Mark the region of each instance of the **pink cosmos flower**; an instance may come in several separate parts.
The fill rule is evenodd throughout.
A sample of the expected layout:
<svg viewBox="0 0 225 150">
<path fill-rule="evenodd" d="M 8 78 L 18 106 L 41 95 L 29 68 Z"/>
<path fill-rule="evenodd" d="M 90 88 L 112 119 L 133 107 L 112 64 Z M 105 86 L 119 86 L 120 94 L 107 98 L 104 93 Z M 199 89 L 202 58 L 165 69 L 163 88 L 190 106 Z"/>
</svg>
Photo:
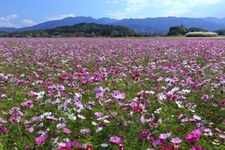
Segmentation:
<svg viewBox="0 0 225 150">
<path fill-rule="evenodd" d="M 35 144 L 40 145 L 44 144 L 45 140 L 46 142 L 46 137 L 42 135 L 41 135 L 35 138 Z"/>
<path fill-rule="evenodd" d="M 9 132 L 9 128 L 5 127 L 3 127 L 1 128 L 0 126 L 0 134 L 5 134 Z"/>
<path fill-rule="evenodd" d="M 220 133 L 222 132 L 222 130 L 218 128 L 215 128 L 215 132 L 216 131 Z"/>
<path fill-rule="evenodd" d="M 140 113 L 144 110 L 139 106 L 138 106 L 134 108 L 133 108 L 135 113 Z"/>
<path fill-rule="evenodd" d="M 63 131 L 65 134 L 71 134 L 72 132 L 70 129 L 66 128 L 64 128 Z"/>
<path fill-rule="evenodd" d="M 208 100 L 209 98 L 208 94 L 203 94 L 201 98 L 203 100 Z"/>
<path fill-rule="evenodd" d="M 109 141 L 111 142 L 119 145 L 119 150 L 123 150 L 124 148 L 123 142 L 121 138 L 117 136 L 111 136 Z"/>
<path fill-rule="evenodd" d="M 171 143 L 172 141 L 174 150 L 178 150 L 179 148 L 179 143 L 183 142 L 181 141 L 183 140 L 177 137 L 176 138 L 172 138 Z"/>
<path fill-rule="evenodd" d="M 204 150 L 202 146 L 194 146 L 193 145 L 192 150 Z"/>
<path fill-rule="evenodd" d="M 116 136 L 111 136 L 109 141 L 116 144 L 120 144 L 123 143 L 122 139 L 120 137 Z"/>
<path fill-rule="evenodd" d="M 31 148 L 28 144 L 25 148 L 25 150 L 31 150 Z"/>
<path fill-rule="evenodd" d="M 52 64 L 53 67 L 60 67 L 60 65 L 56 63 Z"/>
<path fill-rule="evenodd" d="M 140 140 L 138 141 L 145 140 L 151 140 L 152 136 L 152 135 L 147 129 L 143 129 L 139 135 L 138 139 Z"/>
<path fill-rule="evenodd" d="M 111 96 L 117 99 L 118 99 L 122 100 L 126 98 L 126 97 L 125 93 L 122 92 L 118 90 L 114 90 L 111 94 Z"/>
<path fill-rule="evenodd" d="M 133 108 L 134 112 L 137 113 L 146 112 L 145 107 L 143 104 L 132 101 L 131 101 L 129 105 Z"/>
<path fill-rule="evenodd" d="M 225 139 L 225 134 L 220 134 L 219 137 L 223 139 Z"/>
<path fill-rule="evenodd" d="M 71 75 L 70 74 L 66 72 L 62 72 L 61 75 L 61 79 L 63 80 L 67 80 L 71 79 Z"/>
<path fill-rule="evenodd" d="M 166 140 L 170 135 L 171 137 L 171 133 L 169 132 L 170 133 L 160 134 L 159 139 Z"/>
<path fill-rule="evenodd" d="M 142 115 L 140 119 L 141 123 L 144 124 L 145 122 L 145 117 Z"/>
<path fill-rule="evenodd" d="M 82 134 L 89 134 L 91 132 L 90 129 L 86 128 L 85 129 L 81 129 L 80 132 Z"/>
<path fill-rule="evenodd" d="M 138 105 L 137 102 L 133 101 L 131 101 L 130 104 L 131 107 L 136 107 Z"/>
<path fill-rule="evenodd" d="M 26 130 L 31 133 L 35 132 L 34 131 L 34 128 L 32 127 L 28 128 Z"/>
<path fill-rule="evenodd" d="M 225 99 L 223 99 L 219 101 L 218 104 L 221 105 L 225 105 Z"/>
<path fill-rule="evenodd" d="M 26 108 L 29 109 L 33 108 L 33 104 L 31 100 L 27 100 L 29 101 L 22 102 L 21 105 Z"/>
<path fill-rule="evenodd" d="M 104 114 L 101 112 L 95 112 L 95 116 L 96 118 L 100 118 L 103 117 Z"/>
<path fill-rule="evenodd" d="M 13 123 L 19 123 L 21 119 L 21 117 L 19 116 L 10 116 L 9 121 Z"/>
<path fill-rule="evenodd" d="M 186 136 L 186 141 L 189 143 L 193 143 L 197 142 L 200 138 L 202 134 L 202 129 L 198 128 L 200 129 L 197 129 L 193 131 Z"/>
<path fill-rule="evenodd" d="M 181 139 L 177 137 L 176 138 L 172 138 L 171 142 L 174 144 L 178 144 L 182 142 L 182 139 Z"/>
<path fill-rule="evenodd" d="M 2 118 L 0 118 L 0 124 L 6 123 L 6 121 Z"/>
<path fill-rule="evenodd" d="M 96 98 L 101 98 L 105 95 L 104 94 L 107 90 L 107 88 L 99 87 L 100 88 L 95 88 Z"/>
</svg>

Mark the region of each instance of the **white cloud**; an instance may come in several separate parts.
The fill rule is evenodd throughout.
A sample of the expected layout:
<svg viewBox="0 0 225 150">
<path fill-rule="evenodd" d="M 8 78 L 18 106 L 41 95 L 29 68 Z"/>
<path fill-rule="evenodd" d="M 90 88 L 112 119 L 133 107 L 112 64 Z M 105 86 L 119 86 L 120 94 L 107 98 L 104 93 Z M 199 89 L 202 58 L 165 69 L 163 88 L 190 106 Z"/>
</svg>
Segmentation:
<svg viewBox="0 0 225 150">
<path fill-rule="evenodd" d="M 106 3 L 112 4 L 116 4 L 120 2 L 120 0 L 107 0 Z"/>
<path fill-rule="evenodd" d="M 16 25 L 12 23 L 2 22 L 0 20 L 0 27 L 16 27 Z"/>
<path fill-rule="evenodd" d="M 71 14 L 62 14 L 57 16 L 49 17 L 45 18 L 49 21 L 54 20 L 58 20 L 63 19 L 69 17 L 75 17 L 75 14 L 69 13 Z"/>
<path fill-rule="evenodd" d="M 132 15 L 136 15 L 137 14 L 149 6 L 150 4 L 148 0 L 119 0 L 113 1 L 115 0 L 110 0 L 111 4 L 120 4 L 124 5 L 124 9 L 122 10 L 115 10 L 106 14 L 111 17 L 113 17 L 119 19 L 123 18 L 127 18 Z"/>
<path fill-rule="evenodd" d="M 184 1 L 178 0 L 154 0 L 153 5 L 158 8 L 159 8 L 163 6 L 167 8 L 164 12 L 164 15 L 167 16 L 179 16 L 188 15 L 188 13 L 193 11 L 193 9 L 197 7 L 202 6 L 210 5 L 219 3 L 222 0 L 182 0 Z"/>
<path fill-rule="evenodd" d="M 16 14 L 12 14 L 4 17 L 0 17 L 0 27 L 15 27 L 17 26 L 10 21 L 16 20 L 15 19 L 19 16 Z"/>
<path fill-rule="evenodd" d="M 159 9 L 159 12 L 163 12 L 165 14 L 161 14 L 159 15 L 170 16 L 181 16 L 190 12 L 196 7 L 201 6 L 216 4 L 222 1 L 223 0 L 107 0 L 107 4 L 108 3 L 116 5 L 121 4 L 124 6 L 124 9 L 118 10 L 114 10 L 106 14 L 109 15 L 107 16 L 118 18 L 125 18 L 129 17 L 138 16 L 140 12 L 152 8 Z M 161 10 L 162 8 L 166 8 L 165 10 Z"/>
<path fill-rule="evenodd" d="M 22 22 L 25 26 L 32 26 L 36 24 L 38 24 L 32 20 L 28 19 L 23 19 Z"/>
<path fill-rule="evenodd" d="M 9 15 L 5 17 L 0 17 L 0 21 L 7 22 L 8 22 L 17 18 L 19 16 L 16 14 L 11 14 L 13 15 Z"/>
</svg>

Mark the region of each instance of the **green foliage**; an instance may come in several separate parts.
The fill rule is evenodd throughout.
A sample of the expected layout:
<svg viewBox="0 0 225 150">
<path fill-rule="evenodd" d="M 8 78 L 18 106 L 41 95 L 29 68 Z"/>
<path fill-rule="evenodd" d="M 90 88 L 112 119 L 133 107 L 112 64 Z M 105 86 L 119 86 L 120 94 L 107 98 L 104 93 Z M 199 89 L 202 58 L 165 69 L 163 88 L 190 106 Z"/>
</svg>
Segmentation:
<svg viewBox="0 0 225 150">
<path fill-rule="evenodd" d="M 189 32 L 189 30 L 183 26 L 181 25 L 182 26 L 178 26 L 170 27 L 168 34 L 168 36 L 175 36 L 184 35 Z"/>
<path fill-rule="evenodd" d="M 193 27 L 195 28 L 189 28 L 189 32 L 209 32 L 206 30 L 201 28 L 197 28 Z"/>
<path fill-rule="evenodd" d="M 121 37 L 134 36 L 136 33 L 128 28 L 122 26 L 108 25 L 103 25 L 92 23 L 82 23 L 72 26 L 65 26 L 52 29 L 46 30 L 49 35 L 56 36 L 77 36 L 93 37 L 97 37 L 101 36 L 106 37 Z"/>
<path fill-rule="evenodd" d="M 0 142 L 0 150 L 4 150 L 3 144 Z"/>
<path fill-rule="evenodd" d="M 221 29 L 216 31 L 215 32 L 219 35 L 225 35 L 225 29 Z"/>
<path fill-rule="evenodd" d="M 7 37 L 8 34 L 5 32 L 0 32 L 0 37 Z"/>
</svg>

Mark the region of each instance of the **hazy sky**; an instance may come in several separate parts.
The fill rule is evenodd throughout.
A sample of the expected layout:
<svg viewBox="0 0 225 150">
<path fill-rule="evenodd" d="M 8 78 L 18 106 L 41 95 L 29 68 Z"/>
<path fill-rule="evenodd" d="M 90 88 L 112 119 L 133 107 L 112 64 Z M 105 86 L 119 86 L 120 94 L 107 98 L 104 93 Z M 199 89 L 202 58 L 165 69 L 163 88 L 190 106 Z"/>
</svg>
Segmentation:
<svg viewBox="0 0 225 150">
<path fill-rule="evenodd" d="M 64 18 L 70 16 L 90 16 L 95 18 L 108 17 L 120 19 L 123 18 L 132 18 L 155 17 L 171 16 L 198 17 L 225 17 L 225 0 L 1 0 L 0 9 L 0 27 L 6 26 L 11 27 L 15 27 L 30 26 L 42 22 Z"/>
</svg>

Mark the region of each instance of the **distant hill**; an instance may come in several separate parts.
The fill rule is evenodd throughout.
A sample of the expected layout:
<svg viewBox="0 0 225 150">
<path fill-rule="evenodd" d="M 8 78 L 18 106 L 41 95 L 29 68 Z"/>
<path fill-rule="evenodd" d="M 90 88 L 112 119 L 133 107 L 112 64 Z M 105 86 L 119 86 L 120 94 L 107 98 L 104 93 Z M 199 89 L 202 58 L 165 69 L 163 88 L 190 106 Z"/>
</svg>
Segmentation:
<svg viewBox="0 0 225 150">
<path fill-rule="evenodd" d="M 42 23 L 35 25 L 31 27 L 27 27 L 18 29 L 18 31 L 22 31 L 35 30 L 42 30 L 54 28 L 64 26 L 70 26 L 75 25 L 81 23 L 97 23 L 97 22 L 94 18 L 88 17 L 70 17 L 60 20 L 55 20 Z"/>
<path fill-rule="evenodd" d="M 166 17 L 152 18 L 148 18 L 134 19 L 134 18 L 118 20 L 109 18 L 105 18 L 95 19 L 91 17 L 70 17 L 59 20 L 50 21 L 42 23 L 29 27 L 21 28 L 17 29 L 13 28 L 0 28 L 0 31 L 11 32 L 20 31 L 39 30 L 43 30 L 50 29 L 62 26 L 70 26 L 82 23 L 93 23 L 109 25 L 118 25 L 125 26 L 139 33 L 158 34 L 166 34 L 171 26 L 178 26 L 182 25 L 188 28 L 201 28 L 209 31 L 213 31 L 225 28 L 225 18 L 196 18 L 174 17 Z"/>
<path fill-rule="evenodd" d="M 64 26 L 50 29 L 42 30 L 36 30 L 16 32 L 7 33 L 5 32 L 0 32 L 0 36 L 3 37 L 124 37 L 133 36 L 137 35 L 134 31 L 126 27 L 117 25 L 105 25 L 93 23 L 81 23 L 73 26 Z"/>
<path fill-rule="evenodd" d="M 195 27 L 196 28 L 201 28 L 205 29 L 209 31 L 213 31 L 221 28 L 225 28 L 225 20 L 223 25 L 222 23 L 208 21 L 204 19 L 191 18 L 187 18 L 167 17 L 163 17 L 161 18 L 155 18 L 135 19 L 124 19 L 119 21 L 113 24 L 120 25 L 122 25 L 130 28 L 134 30 L 139 33 L 151 33 L 166 34 L 171 26 L 178 26 L 182 25 L 189 28 Z M 223 22 L 222 19 L 221 22 Z"/>
<path fill-rule="evenodd" d="M 205 18 L 201 19 L 209 22 L 212 22 L 220 24 L 225 25 L 225 18 L 219 18 L 211 17 L 207 17 L 209 18 Z"/>
<path fill-rule="evenodd" d="M 14 32 L 18 30 L 19 29 L 8 27 L 0 27 L 0 33 L 1 31 L 4 32 Z"/>
</svg>

